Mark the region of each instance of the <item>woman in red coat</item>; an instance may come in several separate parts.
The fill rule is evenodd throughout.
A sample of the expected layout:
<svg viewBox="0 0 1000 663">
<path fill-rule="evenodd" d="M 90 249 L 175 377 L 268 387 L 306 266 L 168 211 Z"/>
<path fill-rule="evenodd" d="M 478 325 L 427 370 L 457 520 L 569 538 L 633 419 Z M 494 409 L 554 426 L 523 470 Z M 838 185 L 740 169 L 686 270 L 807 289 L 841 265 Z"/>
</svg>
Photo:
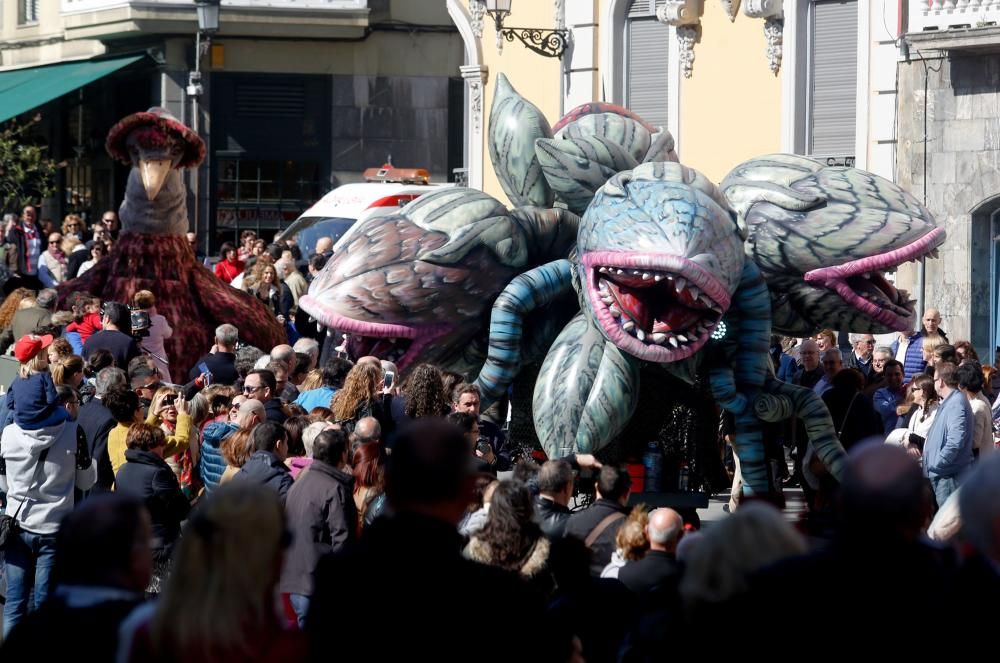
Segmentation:
<svg viewBox="0 0 1000 663">
<path fill-rule="evenodd" d="M 223 244 L 220 252 L 223 258 L 215 267 L 215 275 L 226 283 L 230 283 L 240 274 L 244 271 L 245 263 L 239 259 L 237 249 L 229 242 Z"/>
</svg>

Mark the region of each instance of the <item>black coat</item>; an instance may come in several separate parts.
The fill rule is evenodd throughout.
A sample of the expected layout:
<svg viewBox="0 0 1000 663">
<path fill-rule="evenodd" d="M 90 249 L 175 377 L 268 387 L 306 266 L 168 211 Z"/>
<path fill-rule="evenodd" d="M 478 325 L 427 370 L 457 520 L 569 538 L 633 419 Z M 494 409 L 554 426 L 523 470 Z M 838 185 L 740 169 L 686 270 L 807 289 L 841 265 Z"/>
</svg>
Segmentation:
<svg viewBox="0 0 1000 663">
<path fill-rule="evenodd" d="M 614 513 L 620 513 L 626 516 L 629 512 L 629 508 L 607 499 L 598 499 L 595 503 L 585 510 L 571 515 L 566 526 L 566 534 L 585 541 L 592 531 L 608 516 Z M 610 560 L 615 548 L 615 538 L 618 530 L 624 522 L 626 518 L 621 518 L 607 526 L 591 546 L 591 574 L 598 577 Z"/>
<path fill-rule="evenodd" d="M 238 379 L 238 374 L 235 367 L 235 354 L 228 352 L 218 352 L 213 354 L 207 354 L 198 360 L 194 367 L 189 371 L 188 380 L 195 380 L 202 372 L 197 365 L 204 363 L 212 374 L 212 384 L 235 385 Z"/>
<path fill-rule="evenodd" d="M 288 551 L 280 585 L 280 592 L 308 595 L 312 595 L 312 577 L 319 559 L 325 554 L 342 550 L 354 542 L 357 525 L 357 514 L 353 496 L 354 479 L 351 474 L 337 469 L 324 462 L 314 460 L 294 483 L 288 494 L 286 505 L 288 524 L 293 537 L 291 547 Z"/>
<path fill-rule="evenodd" d="M 117 330 L 102 330 L 91 335 L 84 344 L 83 356 L 87 360 L 97 349 L 107 349 L 111 354 L 117 367 L 127 372 L 130 360 L 142 354 L 134 338 Z"/>
<path fill-rule="evenodd" d="M 265 402 L 264 401 L 265 415 L 267 420 L 283 425 L 287 418 L 287 416 L 282 409 L 282 404 L 280 400 L 276 398 L 272 398 Z"/>
<path fill-rule="evenodd" d="M 190 510 L 190 504 L 182 492 L 176 477 L 171 469 L 162 458 L 154 453 L 137 449 L 127 449 L 125 453 L 126 463 L 119 469 L 116 479 L 116 492 L 143 500 L 150 514 L 153 525 L 154 547 L 166 548 L 178 539 L 180 532 L 180 524 L 187 516 Z"/>
<path fill-rule="evenodd" d="M 535 518 L 544 534 L 551 539 L 559 539 L 565 537 L 567 524 L 571 515 L 570 509 L 552 500 L 537 496 L 535 500 Z"/>
<path fill-rule="evenodd" d="M 114 484 L 115 478 L 107 447 L 108 437 L 109 432 L 117 425 L 109 410 L 96 397 L 81 407 L 77 420 L 78 424 L 87 437 L 91 457 L 95 459 L 97 466 L 97 481 L 91 492 L 96 493 L 110 491 Z"/>
<path fill-rule="evenodd" d="M 128 592 L 122 592 L 121 597 L 80 608 L 70 608 L 59 596 L 53 596 L 38 609 L 24 616 L 8 636 L 0 649 L 0 659 L 7 661 L 27 661 L 43 658 L 47 660 L 115 661 L 118 648 L 118 629 L 126 617 L 137 607 L 142 604 L 142 597 L 126 598 Z"/>
<path fill-rule="evenodd" d="M 643 594 L 657 589 L 670 591 L 675 589 L 680 577 L 680 568 L 673 554 L 656 550 L 650 550 L 642 559 L 628 562 L 619 570 L 618 578 L 628 589 L 637 594 Z"/>
<path fill-rule="evenodd" d="M 289 470 L 279 458 L 274 453 L 265 451 L 255 451 L 235 476 L 233 480 L 246 480 L 254 482 L 274 490 L 281 500 L 283 506 L 286 502 L 287 496 L 293 484 L 293 480 Z"/>
<path fill-rule="evenodd" d="M 554 629 L 539 627 L 544 623 L 542 598 L 510 573 L 462 558 L 462 541 L 453 524 L 416 514 L 402 513 L 381 517 L 366 529 L 359 545 L 344 553 L 326 556 L 318 566 L 305 631 L 310 642 L 311 660 L 329 661 L 331 625 L 350 636 L 337 642 L 337 657 L 342 660 L 391 661 L 417 659 L 423 654 L 437 662 L 468 661 L 553 661 L 558 657 L 544 645 Z M 483 615 L 476 609 L 486 597 L 492 614 L 515 615 L 519 627 L 510 629 L 501 637 L 484 639 L 482 630 L 471 625 Z M 409 597 L 395 601 L 387 597 Z"/>
</svg>

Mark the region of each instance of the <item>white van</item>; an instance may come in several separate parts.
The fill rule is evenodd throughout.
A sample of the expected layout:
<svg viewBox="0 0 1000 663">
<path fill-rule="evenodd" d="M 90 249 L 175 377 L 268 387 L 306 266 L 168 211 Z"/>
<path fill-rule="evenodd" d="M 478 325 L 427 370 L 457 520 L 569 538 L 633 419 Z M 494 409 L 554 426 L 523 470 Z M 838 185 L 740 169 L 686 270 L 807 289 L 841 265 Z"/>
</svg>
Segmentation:
<svg viewBox="0 0 1000 663">
<path fill-rule="evenodd" d="M 387 165 L 379 168 L 365 170 L 365 182 L 342 185 L 327 194 L 305 212 L 275 239 L 279 242 L 294 238 L 304 257 L 311 255 L 319 238 L 331 237 L 336 245 L 355 222 L 393 214 L 406 204 L 427 193 L 455 185 L 451 183 L 441 184 L 430 184 L 428 171 L 421 169 L 399 169 Z"/>
</svg>

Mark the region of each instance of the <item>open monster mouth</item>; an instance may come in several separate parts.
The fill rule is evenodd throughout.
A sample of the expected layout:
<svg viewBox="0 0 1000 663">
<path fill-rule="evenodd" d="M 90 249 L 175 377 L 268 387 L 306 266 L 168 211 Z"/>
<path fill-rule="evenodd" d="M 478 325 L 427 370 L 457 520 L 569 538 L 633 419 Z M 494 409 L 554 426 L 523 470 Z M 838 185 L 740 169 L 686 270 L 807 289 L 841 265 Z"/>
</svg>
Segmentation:
<svg viewBox="0 0 1000 663">
<path fill-rule="evenodd" d="M 586 289 L 597 319 L 610 340 L 623 350 L 640 359 L 662 363 L 680 360 L 692 355 L 702 347 L 729 306 L 730 296 L 723 285 L 696 263 L 676 255 L 609 252 L 594 252 L 583 255 L 582 261 L 587 275 Z"/>
<path fill-rule="evenodd" d="M 904 263 L 918 260 L 924 257 L 938 258 L 937 248 L 945 241 L 946 233 L 943 228 L 934 228 L 921 238 L 902 248 L 848 262 L 841 265 L 813 270 L 804 275 L 804 281 L 825 287 L 838 293 L 844 301 L 876 321 L 898 331 L 906 331 L 912 329 L 915 314 L 914 307 L 915 302 L 907 291 L 895 288 L 885 277 L 886 273 L 893 272 Z"/>
<path fill-rule="evenodd" d="M 439 339 L 452 331 L 453 327 L 447 324 L 429 325 L 418 325 L 368 322 L 346 317 L 334 311 L 311 295 L 305 294 L 300 299 L 300 306 L 329 329 L 344 335 L 346 339 L 337 338 L 337 343 L 353 362 L 364 356 L 373 356 L 393 362 L 401 372 L 411 365 L 428 344 Z"/>
</svg>

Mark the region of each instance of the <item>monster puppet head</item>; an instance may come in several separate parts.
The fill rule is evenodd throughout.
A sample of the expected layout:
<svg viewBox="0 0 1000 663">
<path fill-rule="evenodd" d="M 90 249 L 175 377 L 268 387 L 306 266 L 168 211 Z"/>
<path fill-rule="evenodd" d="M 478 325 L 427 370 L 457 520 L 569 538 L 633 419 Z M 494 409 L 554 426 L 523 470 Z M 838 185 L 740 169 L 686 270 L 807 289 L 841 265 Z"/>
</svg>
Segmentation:
<svg viewBox="0 0 1000 663">
<path fill-rule="evenodd" d="M 919 202 L 894 183 L 867 172 L 847 167 L 831 167 L 797 155 L 775 154 L 755 158 L 736 167 L 724 180 L 720 188 L 748 234 L 746 254 L 758 264 L 771 292 L 774 329 L 778 332 L 802 337 L 825 327 L 861 333 L 882 333 L 911 330 L 915 324 L 914 303 L 907 292 L 896 288 L 885 275 L 906 262 L 936 256 L 937 248 L 945 241 L 946 233 Z"/>
<path fill-rule="evenodd" d="M 674 163 L 647 163 L 612 177 L 598 192 L 582 220 L 578 234 L 579 263 L 577 277 L 581 306 L 592 315 L 603 335 L 622 350 L 642 360 L 666 363 L 688 358 L 704 345 L 727 309 L 741 277 L 744 258 L 742 240 L 717 188 L 697 171 Z"/>
</svg>

